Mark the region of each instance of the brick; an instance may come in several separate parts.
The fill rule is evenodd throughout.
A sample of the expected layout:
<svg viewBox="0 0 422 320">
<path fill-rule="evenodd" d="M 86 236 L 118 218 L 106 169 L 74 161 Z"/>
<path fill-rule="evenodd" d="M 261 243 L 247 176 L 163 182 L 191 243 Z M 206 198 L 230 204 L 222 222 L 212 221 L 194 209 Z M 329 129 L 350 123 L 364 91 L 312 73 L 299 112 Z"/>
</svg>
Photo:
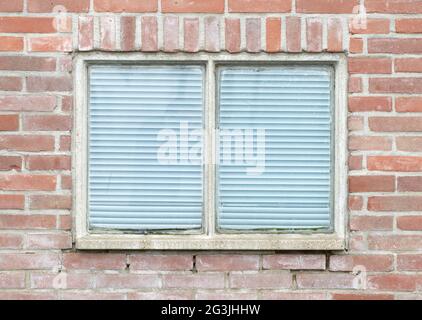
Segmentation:
<svg viewBox="0 0 422 320">
<path fill-rule="evenodd" d="M 360 131 L 364 129 L 364 121 L 363 117 L 359 116 L 349 116 L 348 119 L 348 130 L 351 131 Z"/>
<path fill-rule="evenodd" d="M 385 272 L 393 270 L 393 255 L 334 255 L 330 257 L 329 268 L 330 271 L 352 271 L 358 266 L 363 266 L 367 272 Z"/>
<path fill-rule="evenodd" d="M 131 0 L 127 1 L 117 0 L 94 0 L 94 10 L 98 12 L 114 12 L 118 13 L 123 12 L 139 13 L 152 12 L 157 12 L 158 6 L 158 0 Z"/>
<path fill-rule="evenodd" d="M 371 294 L 363 293 L 333 293 L 332 295 L 332 299 L 335 300 L 394 300 L 394 295 L 390 294 L 382 294 L 374 293 L 376 294 L 369 293 Z"/>
<path fill-rule="evenodd" d="M 349 29 L 351 34 L 386 34 L 390 33 L 390 20 L 388 19 L 367 19 L 366 24 L 363 28 L 363 26 L 357 26 L 357 25 L 353 23 L 353 18 L 352 18 L 349 23 Z"/>
<path fill-rule="evenodd" d="M 349 156 L 348 162 L 349 170 L 361 170 L 362 168 L 362 156 L 358 156 L 352 155 L 354 156 Z"/>
<path fill-rule="evenodd" d="M 291 288 L 292 284 L 292 275 L 287 271 L 282 271 L 280 272 L 270 272 L 248 273 L 239 273 L 235 272 L 230 274 L 230 288 L 253 289 L 286 289 Z"/>
<path fill-rule="evenodd" d="M 287 17 L 286 20 L 286 41 L 287 51 L 290 52 L 297 52 L 295 53 L 301 52 L 301 18 L 297 17 Z"/>
<path fill-rule="evenodd" d="M 23 270 L 40 269 L 38 270 L 57 268 L 60 264 L 59 255 L 55 253 L 0 253 L 0 270 Z"/>
<path fill-rule="evenodd" d="M 22 78 L 18 77 L 10 76 L 6 76 L 4 77 L 0 77 L 0 91 L 21 91 L 23 85 Z"/>
<path fill-rule="evenodd" d="M 392 60 L 388 58 L 348 58 L 349 74 L 392 74 Z"/>
<path fill-rule="evenodd" d="M 10 215 L 2 214 L 0 217 L 0 229 L 14 229 L 19 230 L 38 229 L 36 230 L 43 229 L 55 229 L 56 227 L 57 220 L 56 216 L 52 215 Z"/>
<path fill-rule="evenodd" d="M 59 220 L 58 225 L 58 229 L 63 230 L 71 230 L 72 226 L 72 217 L 69 213 L 69 215 L 62 215 L 58 216 Z"/>
<path fill-rule="evenodd" d="M 44 57 L 22 56 L 0 56 L 0 70 L 21 71 L 56 71 L 56 59 L 51 57 Z M 14 97 L 17 99 L 23 97 Z"/>
<path fill-rule="evenodd" d="M 164 274 L 162 277 L 162 284 L 163 288 L 173 288 L 184 289 L 189 288 L 212 289 L 220 289 L 224 288 L 224 273 L 197 273 L 195 274 Z"/>
<path fill-rule="evenodd" d="M 397 190 L 401 192 L 421 192 L 422 190 L 422 176 L 407 176 L 403 177 L 397 177 L 398 185 Z"/>
<path fill-rule="evenodd" d="M 174 254 L 168 255 L 139 254 L 137 255 L 131 255 L 127 258 L 130 265 L 130 269 L 137 270 L 142 270 L 153 271 L 157 270 L 168 271 L 177 271 L 192 270 L 193 266 L 193 256 L 181 254 L 175 255 Z"/>
<path fill-rule="evenodd" d="M 0 148 L 5 150 L 16 151 L 27 151 L 31 152 L 42 151 L 50 151 L 54 149 L 54 136 L 40 135 L 2 135 L 0 138 Z"/>
<path fill-rule="evenodd" d="M 422 255 L 418 254 L 401 254 L 397 256 L 397 269 L 401 271 L 421 271 L 422 269 Z"/>
<path fill-rule="evenodd" d="M 32 234 L 26 234 L 25 245 L 25 249 L 50 249 L 48 250 L 57 249 L 72 249 L 72 238 L 70 233 L 64 232 L 60 233 Z"/>
<path fill-rule="evenodd" d="M 70 52 L 73 50 L 72 43 L 72 36 L 49 36 L 47 37 L 41 37 L 33 38 L 29 39 L 30 51 L 37 52 Z"/>
<path fill-rule="evenodd" d="M 248 52 L 252 52 L 256 53 L 260 51 L 261 49 L 261 19 L 259 18 L 247 18 L 246 21 L 246 49 Z"/>
<path fill-rule="evenodd" d="M 144 291 L 132 292 L 128 293 L 128 300 L 193 300 L 194 296 L 193 291 L 189 290 L 179 290 L 175 289 L 173 290 L 148 291 Z"/>
<path fill-rule="evenodd" d="M 19 116 L 15 114 L 16 115 L 0 115 L 0 131 L 14 131 L 19 130 Z"/>
<path fill-rule="evenodd" d="M 329 52 L 342 52 L 343 50 L 343 28 L 341 19 L 335 18 L 329 18 L 327 24 L 328 33 L 327 37 L 328 37 L 327 43 Z"/>
<path fill-rule="evenodd" d="M 348 198 L 348 206 L 350 210 L 361 210 L 363 206 L 363 199 L 361 196 L 357 196 L 351 195 Z"/>
<path fill-rule="evenodd" d="M 365 4 L 367 12 L 388 13 L 411 13 L 413 14 L 418 13 L 422 13 L 422 0 L 399 0 L 401 1 L 393 0 L 365 0 Z"/>
<path fill-rule="evenodd" d="M 66 115 L 36 115 L 32 116 L 25 116 L 23 120 L 23 126 L 24 130 L 35 131 L 67 131 L 71 129 L 72 125 L 71 121 L 71 117 Z"/>
<path fill-rule="evenodd" d="M 100 48 L 104 50 L 111 51 L 116 49 L 116 20 L 114 16 L 104 16 L 100 17 Z"/>
<path fill-rule="evenodd" d="M 25 288 L 25 273 L 23 272 L 1 272 L 0 275 L 0 289 L 20 289 Z"/>
<path fill-rule="evenodd" d="M 422 151 L 422 137 L 421 137 L 402 136 L 404 137 L 396 137 L 396 144 L 397 150 L 401 151 L 420 152 Z"/>
<path fill-rule="evenodd" d="M 422 237 L 419 235 L 368 235 L 368 245 L 369 249 L 374 250 L 419 250 L 422 245 Z"/>
<path fill-rule="evenodd" d="M 0 51 L 9 52 L 16 52 L 23 51 L 24 47 L 24 38 L 22 37 L 4 36 L 0 36 Z"/>
<path fill-rule="evenodd" d="M 363 51 L 363 39 L 361 38 L 350 38 L 349 43 L 349 49 L 350 53 L 362 53 Z"/>
<path fill-rule="evenodd" d="M 372 176 L 366 175 L 364 176 L 349 176 L 349 192 L 353 193 L 368 192 L 393 192 L 395 189 L 395 176 Z"/>
<path fill-rule="evenodd" d="M 0 236 L 0 248 L 3 249 L 21 249 L 23 244 L 23 239 L 22 235 L 17 234 L 1 233 Z"/>
<path fill-rule="evenodd" d="M 240 31 L 241 33 L 240 26 L 240 19 L 225 19 L 225 42 L 226 50 L 231 53 L 235 53 L 240 51 L 241 40 Z"/>
<path fill-rule="evenodd" d="M 230 271 L 253 270 L 259 270 L 259 255 L 198 255 L 196 259 L 196 267 L 198 271 Z"/>
<path fill-rule="evenodd" d="M 107 270 L 120 270 L 125 269 L 126 265 L 126 254 L 102 253 L 63 253 L 63 265 L 65 269 L 72 269 Z"/>
<path fill-rule="evenodd" d="M 164 19 L 164 24 L 163 28 L 164 30 L 163 34 L 164 40 L 164 51 L 169 52 L 175 52 L 179 50 L 179 17 L 175 16 L 165 16 Z"/>
<path fill-rule="evenodd" d="M 393 217 L 389 216 L 352 216 L 350 219 L 350 230 L 355 231 L 387 231 L 393 229 Z"/>
<path fill-rule="evenodd" d="M 292 8 L 292 4 L 291 0 L 229 0 L 228 4 L 228 8 L 229 12 L 250 13 L 270 13 L 281 12 L 279 13 L 287 12 L 291 12 Z"/>
<path fill-rule="evenodd" d="M 421 231 L 422 229 L 422 217 L 420 216 L 400 216 L 398 217 L 397 218 L 397 226 L 400 230 L 417 231 Z"/>
<path fill-rule="evenodd" d="M 374 78 L 369 80 L 369 91 L 372 93 L 422 93 L 422 78 Z"/>
<path fill-rule="evenodd" d="M 396 19 L 395 24 L 396 29 L 396 33 L 403 33 L 410 34 L 414 33 L 419 34 L 417 33 L 422 33 L 422 19 L 418 19 L 416 18 L 414 19 Z"/>
<path fill-rule="evenodd" d="M 187 52 L 198 52 L 199 50 L 199 19 L 197 18 L 185 18 L 184 21 L 184 50 Z"/>
<path fill-rule="evenodd" d="M 78 26 L 78 46 L 79 50 L 84 51 L 88 51 L 93 49 L 94 47 L 94 18 L 91 16 L 81 16 L 79 17 Z"/>
<path fill-rule="evenodd" d="M 32 195 L 29 197 L 30 205 L 30 209 L 36 209 L 34 210 L 45 209 L 71 209 L 72 205 L 72 200 L 71 196 L 65 195 Z"/>
<path fill-rule="evenodd" d="M 331 273 L 300 273 L 296 275 L 296 279 L 297 285 L 299 289 L 351 289 L 355 288 L 354 280 L 355 278 L 354 274 Z"/>
<path fill-rule="evenodd" d="M 157 288 L 160 283 L 160 279 L 158 275 L 148 274 L 118 274 L 120 275 L 112 274 L 100 274 L 96 276 L 96 288 L 116 289 L 120 289 L 135 288 L 133 289 L 142 288 Z"/>
<path fill-rule="evenodd" d="M 13 170 L 17 171 L 21 171 L 22 165 L 22 158 L 19 156 L 0 156 L 0 171 L 9 171 Z"/>
<path fill-rule="evenodd" d="M 142 51 L 153 52 L 158 50 L 158 29 L 157 18 L 152 16 L 143 16 L 141 22 L 141 28 L 142 48 L 141 46 Z"/>
<path fill-rule="evenodd" d="M 67 92 L 72 91 L 73 85 L 72 78 L 68 76 L 27 76 L 27 87 L 28 91 L 33 92 Z"/>
<path fill-rule="evenodd" d="M 350 112 L 354 112 L 377 111 L 383 111 L 388 112 L 392 110 L 392 98 L 388 97 L 376 96 L 377 97 L 363 96 L 355 97 L 351 96 L 353 97 L 349 97 L 348 103 Z"/>
<path fill-rule="evenodd" d="M 333 14 L 338 13 L 353 13 L 353 9 L 359 4 L 359 0 L 321 0 L 317 1 L 311 0 L 296 0 L 296 12 L 301 13 L 329 13 Z"/>
<path fill-rule="evenodd" d="M 281 18 L 267 18 L 266 21 L 266 51 L 269 52 L 279 52 L 281 49 Z"/>
<path fill-rule="evenodd" d="M 78 290 L 76 291 L 69 291 L 63 290 L 61 293 L 61 299 L 66 300 L 125 300 L 126 298 L 126 293 L 108 292 L 83 291 Z"/>
<path fill-rule="evenodd" d="M 205 31 L 205 50 L 209 52 L 216 52 L 220 51 L 220 25 L 219 18 L 212 16 L 208 17 L 205 17 L 204 21 L 205 27 L 204 25 Z"/>
<path fill-rule="evenodd" d="M 307 18 L 306 21 L 307 44 L 307 51 L 310 52 L 321 52 L 322 50 L 322 20 L 319 18 Z"/>
<path fill-rule="evenodd" d="M 367 160 L 367 164 L 368 170 L 388 171 L 409 172 L 413 172 L 422 171 L 422 157 L 402 156 L 368 156 Z"/>
<path fill-rule="evenodd" d="M 349 150 L 354 150 L 352 151 L 358 150 L 363 151 L 361 150 L 384 151 L 388 151 L 392 149 L 392 143 L 391 138 L 387 137 L 371 136 L 350 136 L 348 143 Z"/>
<path fill-rule="evenodd" d="M 36 155 L 27 157 L 26 162 L 26 168 L 30 170 L 71 170 L 71 158 L 68 156 L 34 156 Z"/>
<path fill-rule="evenodd" d="M 71 112 L 73 109 L 73 97 L 71 96 L 63 96 L 62 99 L 62 111 L 67 112 Z"/>
<path fill-rule="evenodd" d="M 400 58 L 395 60 L 395 71 L 398 72 L 417 73 L 421 73 L 422 71 L 422 59 L 420 58 Z"/>
<path fill-rule="evenodd" d="M 60 143 L 59 150 L 62 151 L 71 151 L 71 136 L 60 136 Z"/>
<path fill-rule="evenodd" d="M 4 0 L 0 2 L 0 12 L 22 12 L 23 10 L 23 0 L 5 1 Z"/>
<path fill-rule="evenodd" d="M 362 78 L 358 77 L 349 77 L 348 89 L 349 93 L 358 93 L 362 92 Z"/>
<path fill-rule="evenodd" d="M 195 299 L 202 300 L 257 300 L 257 293 L 255 292 L 240 292 L 237 290 L 235 291 L 219 290 L 209 292 L 205 291 L 198 291 L 195 296 Z"/>
<path fill-rule="evenodd" d="M 260 295 L 261 299 L 266 300 L 323 300 L 327 299 L 327 297 L 326 293 L 316 292 L 286 292 L 278 291 L 264 290 L 266 291 L 262 291 Z"/>
<path fill-rule="evenodd" d="M 4 175 L 0 176 L 0 189 L 14 191 L 24 191 L 29 190 L 50 191 L 55 190 L 56 184 L 56 177 L 52 175 L 41 175 L 19 174 L 14 175 Z"/>
<path fill-rule="evenodd" d="M 0 194 L 0 209 L 23 209 L 24 207 L 24 196 L 22 195 L 14 195 Z M 3 216 L 0 216 L 0 220 L 1 218 Z"/>
<path fill-rule="evenodd" d="M 124 51 L 131 51 L 135 50 L 136 27 L 136 19 L 135 17 L 131 17 L 123 16 L 125 17 L 121 17 L 121 49 Z"/>
<path fill-rule="evenodd" d="M 162 0 L 161 3 L 163 13 L 223 13 L 225 8 L 225 0 L 215 0 L 211 1 L 195 0 Z"/>
<path fill-rule="evenodd" d="M 324 270 L 326 267 L 326 260 L 325 255 L 315 254 L 305 254 L 301 255 L 295 254 L 277 254 L 273 255 L 263 255 L 263 269 L 272 269 L 279 270 L 283 269 L 296 270 Z"/>
<path fill-rule="evenodd" d="M 422 39 L 418 38 L 372 38 L 368 40 L 368 53 L 381 53 L 404 54 L 415 54 L 422 53 Z"/>
<path fill-rule="evenodd" d="M 422 97 L 413 97 L 409 96 L 407 97 L 397 97 L 395 107 L 397 112 L 422 112 Z"/>
<path fill-rule="evenodd" d="M 57 289 L 57 286 L 64 285 L 66 290 L 71 289 L 89 289 L 94 288 L 94 281 L 95 277 L 90 273 L 72 273 L 62 272 L 58 273 L 54 272 L 32 272 L 30 275 L 30 288 L 35 289 Z"/>
<path fill-rule="evenodd" d="M 388 274 L 382 275 L 371 275 L 367 277 L 368 288 L 371 289 L 383 291 L 415 291 L 416 289 L 417 282 L 420 281 L 420 276 L 412 275 Z"/>
<path fill-rule="evenodd" d="M 58 71 L 62 72 L 66 72 L 70 73 L 72 72 L 73 64 L 72 58 L 69 56 L 62 56 L 58 58 Z"/>
<path fill-rule="evenodd" d="M 28 12 L 41 13 L 46 13 L 57 12 L 54 8 L 58 8 L 66 10 L 65 12 L 85 13 L 89 11 L 90 4 L 90 0 L 77 0 L 79 1 L 71 0 L 28 0 Z"/>
<path fill-rule="evenodd" d="M 422 131 L 422 117 L 369 117 L 369 126 L 372 131 L 383 132 L 418 132 Z"/>
<path fill-rule="evenodd" d="M 15 17 L 10 16 L 6 17 L 0 17 L 0 32 L 3 33 L 52 33 L 56 32 L 55 22 L 55 18 L 45 17 Z"/>
<path fill-rule="evenodd" d="M 422 211 L 422 197 L 414 196 L 375 196 L 368 198 L 368 210 L 373 211 Z"/>
</svg>

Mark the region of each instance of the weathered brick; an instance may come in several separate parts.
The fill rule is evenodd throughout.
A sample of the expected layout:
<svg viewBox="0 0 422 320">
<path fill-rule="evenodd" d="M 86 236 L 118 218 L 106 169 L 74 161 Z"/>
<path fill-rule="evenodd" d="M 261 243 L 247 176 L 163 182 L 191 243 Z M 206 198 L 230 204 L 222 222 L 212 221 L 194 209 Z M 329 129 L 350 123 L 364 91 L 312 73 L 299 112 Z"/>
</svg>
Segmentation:
<svg viewBox="0 0 422 320">
<path fill-rule="evenodd" d="M 310 52 L 321 52 L 322 50 L 322 32 L 323 34 L 322 20 L 319 18 L 307 18 L 306 21 L 307 46 L 307 51 Z"/>
<path fill-rule="evenodd" d="M 163 28 L 164 29 L 163 33 L 164 41 L 163 39 L 164 45 L 164 51 L 169 52 L 175 52 L 179 50 L 179 17 L 177 16 L 166 16 L 164 17 Z"/>
<path fill-rule="evenodd" d="M 200 51 L 199 50 L 199 19 L 197 18 L 185 18 L 184 21 L 184 50 L 187 52 L 191 52 L 191 53 Z"/>
<path fill-rule="evenodd" d="M 230 271 L 253 270 L 259 270 L 259 255 L 198 255 L 196 259 L 196 267 L 198 271 Z"/>
<path fill-rule="evenodd" d="M 2 135 L 0 138 L 0 148 L 5 150 L 16 151 L 28 151 L 32 152 L 41 151 L 50 151 L 54 149 L 54 136 L 44 135 Z"/>
<path fill-rule="evenodd" d="M 290 12 L 292 8 L 292 0 L 228 0 L 228 8 L 229 12 L 252 13 L 265 13 L 286 12 Z"/>
<path fill-rule="evenodd" d="M 56 71 L 56 59 L 53 57 L 46 57 L 24 56 L 13 56 L 7 55 L 9 56 L 0 56 L 0 70 L 21 71 Z M 17 99 L 22 97 L 14 97 Z"/>
<path fill-rule="evenodd" d="M 358 216 L 352 216 L 349 223 L 350 227 L 350 230 L 355 231 L 385 231 L 393 229 L 393 216 Z"/>
<path fill-rule="evenodd" d="M 286 20 L 286 41 L 287 51 L 290 52 L 300 52 L 302 47 L 301 42 L 301 18 L 297 17 L 287 17 Z"/>
<path fill-rule="evenodd" d="M 205 27 L 204 25 L 205 33 L 205 50 L 209 52 L 218 52 L 220 49 L 220 25 L 219 18 L 212 16 L 208 17 L 205 17 L 204 21 Z"/>
<path fill-rule="evenodd" d="M 278 254 L 274 255 L 263 255 L 263 269 L 279 269 L 302 270 L 324 270 L 326 267 L 326 262 L 325 255 L 315 254 L 305 254 L 301 255 L 295 254 Z"/>
<path fill-rule="evenodd" d="M 31 195 L 30 198 L 30 208 L 35 210 L 44 209 L 71 209 L 72 205 L 72 200 L 71 196 L 65 195 Z"/>
<path fill-rule="evenodd" d="M 368 170 L 388 171 L 407 172 L 412 172 L 422 171 L 422 157 L 404 156 L 368 156 L 367 160 L 367 164 Z"/>
<path fill-rule="evenodd" d="M 259 18 L 247 18 L 246 21 L 246 48 L 248 52 L 259 52 L 261 49 L 261 19 Z"/>
<path fill-rule="evenodd" d="M 336 255 L 330 256 L 329 269 L 331 271 L 353 271 L 357 267 L 363 266 L 367 272 L 372 272 L 376 271 L 379 272 L 385 271 L 384 272 L 393 270 L 393 255 Z"/>
<path fill-rule="evenodd" d="M 141 22 L 141 39 L 142 37 L 141 43 L 142 41 L 141 47 L 142 51 L 153 52 L 158 50 L 158 29 L 157 18 L 152 16 L 143 16 Z"/>
<path fill-rule="evenodd" d="M 368 40 L 368 53 L 372 54 L 373 53 L 381 53 L 404 54 L 415 54 L 422 53 L 422 39 L 418 38 L 372 38 Z"/>
<path fill-rule="evenodd" d="M 68 131 L 71 129 L 72 125 L 71 117 L 66 115 L 35 115 L 31 116 L 25 116 L 23 120 L 23 129 L 31 131 Z"/>
<path fill-rule="evenodd" d="M 422 255 L 420 254 L 401 254 L 397 256 L 397 269 L 401 271 L 421 271 L 422 269 Z"/>
<path fill-rule="evenodd" d="M 163 288 L 177 288 L 182 289 L 189 288 L 212 289 L 219 289 L 224 288 L 224 273 L 197 273 L 195 274 L 166 274 L 162 276 L 162 284 Z"/>
<path fill-rule="evenodd" d="M 0 253 L 0 270 L 24 270 L 39 269 L 37 270 L 57 268 L 60 264 L 59 255 L 56 253 Z"/>
<path fill-rule="evenodd" d="M 193 256 L 191 255 L 179 254 L 175 255 L 175 254 L 158 255 L 154 254 L 140 254 L 136 255 L 131 255 L 127 258 L 131 269 L 136 270 L 144 270 L 153 271 L 157 270 L 174 271 L 192 270 L 193 266 Z"/>
<path fill-rule="evenodd" d="M 126 254 L 100 253 L 64 253 L 63 256 L 63 265 L 65 269 L 79 269 L 102 270 L 120 270 L 126 267 Z"/>
<path fill-rule="evenodd" d="M 422 211 L 422 197 L 418 196 L 376 196 L 368 198 L 368 210 L 373 211 Z"/>
<path fill-rule="evenodd" d="M 387 151 L 392 149 L 392 143 L 391 138 L 378 136 L 350 136 L 348 144 L 350 150 L 361 150 Z"/>
<path fill-rule="evenodd" d="M 240 19 L 225 19 L 225 40 L 226 50 L 231 53 L 235 53 L 240 51 L 241 39 L 240 32 L 241 34 L 240 25 Z"/>
<path fill-rule="evenodd" d="M 92 50 L 94 47 L 94 18 L 91 16 L 81 16 L 80 18 L 79 16 L 78 27 L 78 38 L 79 42 L 78 45 L 79 50 L 84 51 Z"/>
<path fill-rule="evenodd" d="M 27 87 L 28 91 L 33 92 L 58 92 L 62 91 L 64 92 L 73 90 L 73 85 L 72 78 L 68 76 L 27 76 Z"/>
<path fill-rule="evenodd" d="M 27 234 L 25 238 L 25 249 L 46 249 L 50 250 L 59 249 L 72 249 L 72 238 L 70 232 L 62 232 L 60 233 L 44 233 L 46 234 L 33 233 Z"/>
<path fill-rule="evenodd" d="M 341 19 L 335 18 L 329 18 L 327 24 L 328 33 L 327 37 L 328 37 L 327 43 L 329 52 L 339 52 L 343 51 L 343 28 Z"/>
<path fill-rule="evenodd" d="M 242 273 L 234 272 L 230 274 L 230 288 L 255 289 L 286 289 L 291 288 L 292 284 L 292 275 L 287 271 L 282 271 L 280 272 L 270 272 L 248 273 Z"/>
<path fill-rule="evenodd" d="M 121 49 L 124 51 L 131 51 L 135 50 L 136 27 L 136 18 L 134 17 L 128 17 L 124 16 L 126 17 L 121 17 Z"/>
<path fill-rule="evenodd" d="M 369 127 L 372 131 L 383 132 L 418 132 L 422 131 L 422 117 L 369 117 Z"/>
<path fill-rule="evenodd" d="M 0 217 L 0 229 L 15 229 L 19 230 L 34 229 L 55 229 L 57 221 L 56 216 L 52 215 L 24 215 L 18 214 L 10 215 L 2 214 Z"/>
<path fill-rule="evenodd" d="M 211 1 L 195 0 L 162 0 L 161 3 L 162 8 L 162 12 L 167 13 L 223 13 L 225 8 L 225 0 L 215 0 Z"/>
<path fill-rule="evenodd" d="M 156 12 L 158 8 L 158 0 L 131 0 L 127 1 L 117 0 L 94 0 L 94 10 L 98 12 L 117 12 L 115 13 L 126 12 L 140 13 L 151 12 Z"/>
<path fill-rule="evenodd" d="M 354 289 L 355 285 L 354 281 L 355 277 L 353 274 L 333 273 L 300 273 L 296 275 L 296 279 L 297 285 L 299 289 Z"/>
</svg>

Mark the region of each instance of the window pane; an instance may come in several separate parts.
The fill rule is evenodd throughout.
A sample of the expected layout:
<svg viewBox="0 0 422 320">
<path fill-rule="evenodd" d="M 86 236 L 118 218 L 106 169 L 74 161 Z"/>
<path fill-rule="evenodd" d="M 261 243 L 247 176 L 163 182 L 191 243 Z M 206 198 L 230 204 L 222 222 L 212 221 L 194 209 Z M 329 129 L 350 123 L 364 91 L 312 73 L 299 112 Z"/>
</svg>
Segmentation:
<svg viewBox="0 0 422 320">
<path fill-rule="evenodd" d="M 218 194 L 218 224 L 221 229 L 292 229 L 329 228 L 331 224 L 331 74 L 330 68 L 320 67 L 275 67 L 271 68 L 228 68 L 220 70 L 219 99 L 219 162 L 217 190 Z"/>
<path fill-rule="evenodd" d="M 203 72 L 201 67 L 153 66 L 92 66 L 90 70 L 89 151 L 89 222 L 91 228 L 131 229 L 142 230 L 165 229 L 185 229 L 200 228 L 202 224 L 202 210 L 203 204 L 202 175 Z"/>
</svg>

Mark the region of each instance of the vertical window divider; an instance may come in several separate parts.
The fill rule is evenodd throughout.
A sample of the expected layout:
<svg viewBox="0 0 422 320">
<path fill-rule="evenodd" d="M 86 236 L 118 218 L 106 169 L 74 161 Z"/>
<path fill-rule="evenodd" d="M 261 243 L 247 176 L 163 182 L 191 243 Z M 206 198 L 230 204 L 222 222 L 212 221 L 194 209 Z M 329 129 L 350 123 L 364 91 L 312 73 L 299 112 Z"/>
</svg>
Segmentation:
<svg viewBox="0 0 422 320">
<path fill-rule="evenodd" d="M 206 234 L 210 236 L 215 235 L 216 225 L 215 221 L 216 215 L 215 200 L 215 191 L 216 157 L 216 117 L 215 112 L 216 104 L 215 94 L 216 90 L 215 71 L 215 62 L 210 58 L 207 62 L 206 73 L 206 83 L 205 112 L 206 125 L 204 134 L 205 138 L 204 154 L 205 168 L 204 172 L 205 176 L 204 180 L 206 181 L 204 205 L 205 211 L 205 224 Z"/>
</svg>

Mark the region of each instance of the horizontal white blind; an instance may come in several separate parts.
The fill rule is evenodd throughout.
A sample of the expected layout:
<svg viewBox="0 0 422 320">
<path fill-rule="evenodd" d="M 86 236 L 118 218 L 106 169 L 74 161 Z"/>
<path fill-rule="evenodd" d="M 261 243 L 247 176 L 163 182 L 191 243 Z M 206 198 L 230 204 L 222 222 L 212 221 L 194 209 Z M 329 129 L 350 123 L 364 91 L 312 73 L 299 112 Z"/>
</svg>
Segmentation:
<svg viewBox="0 0 422 320">
<path fill-rule="evenodd" d="M 203 176 L 201 159 L 202 155 L 203 97 L 203 72 L 200 66 L 91 66 L 90 71 L 89 100 L 89 222 L 91 228 L 130 229 L 134 230 L 179 229 L 201 228 L 202 224 L 203 195 L 202 190 Z M 187 153 L 194 147 L 197 152 L 193 155 Z"/>
<path fill-rule="evenodd" d="M 331 71 L 324 67 L 298 67 L 250 68 L 223 68 L 220 72 L 219 99 L 219 164 L 217 189 L 218 193 L 218 226 L 223 229 L 305 229 L 328 228 L 331 223 L 331 107 Z"/>
</svg>

